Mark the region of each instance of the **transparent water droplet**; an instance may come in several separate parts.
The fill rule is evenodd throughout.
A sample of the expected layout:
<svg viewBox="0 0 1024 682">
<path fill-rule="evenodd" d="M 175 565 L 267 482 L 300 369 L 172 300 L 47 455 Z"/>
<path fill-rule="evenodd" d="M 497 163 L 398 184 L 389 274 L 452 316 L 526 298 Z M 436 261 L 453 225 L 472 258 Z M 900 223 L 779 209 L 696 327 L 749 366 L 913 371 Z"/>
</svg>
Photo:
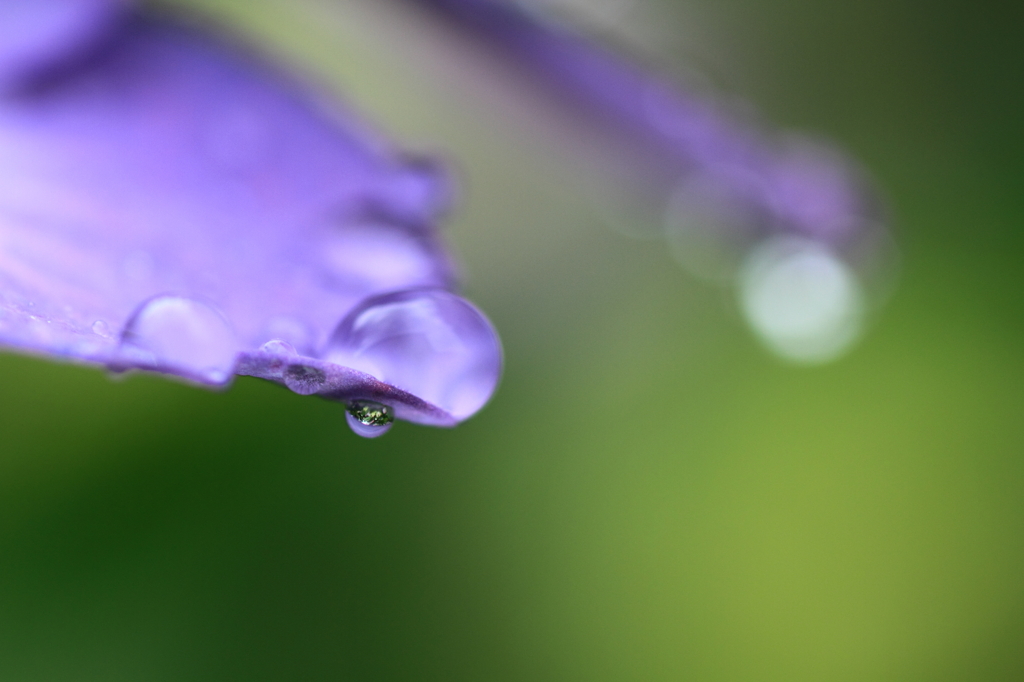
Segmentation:
<svg viewBox="0 0 1024 682">
<path fill-rule="evenodd" d="M 121 335 L 121 354 L 123 358 L 139 366 L 178 373 L 203 382 L 218 384 L 228 382 L 233 371 L 238 344 L 230 325 L 220 312 L 203 302 L 179 296 L 159 296 L 143 303 L 129 319 Z"/>
<path fill-rule="evenodd" d="M 105 338 L 109 338 L 111 335 L 111 331 L 108 324 L 103 320 L 96 320 L 91 327 L 93 333 Z"/>
<path fill-rule="evenodd" d="M 296 355 L 297 353 L 295 347 L 286 341 L 279 339 L 273 339 L 261 345 L 260 351 L 277 355 Z"/>
<path fill-rule="evenodd" d="M 357 435 L 368 438 L 377 438 L 391 429 L 394 420 L 393 411 L 389 406 L 372 401 L 362 400 L 354 400 L 347 405 L 346 420 L 350 427 Z"/>
<path fill-rule="evenodd" d="M 395 175 L 394 182 L 396 192 L 402 199 L 397 202 L 401 209 L 411 215 L 421 216 L 425 219 L 432 220 L 446 212 L 455 202 L 455 188 L 447 170 L 435 160 L 427 158 L 410 158 Z"/>
<path fill-rule="evenodd" d="M 267 343 L 282 342 L 291 347 L 293 353 L 298 352 L 308 355 L 313 345 L 312 340 L 312 335 L 307 325 L 289 316 L 276 316 L 269 319 L 262 331 L 264 338 L 272 339 Z"/>
<path fill-rule="evenodd" d="M 744 264 L 739 292 L 744 313 L 750 324 L 768 346 L 780 356 L 793 361 L 807 363 L 823 363 L 838 358 L 848 350 L 859 336 L 863 317 L 863 295 L 857 278 L 847 265 L 824 246 L 809 240 L 788 237 L 771 239 L 754 250 Z"/>
<path fill-rule="evenodd" d="M 310 395 L 315 393 L 325 384 L 326 376 L 323 371 L 318 368 L 301 364 L 292 364 L 287 367 L 283 374 L 284 383 L 292 391 L 300 395 Z"/>
<path fill-rule="evenodd" d="M 492 395 L 501 374 L 502 353 L 499 339 L 487 318 L 469 302 L 447 291 L 438 289 L 419 289 L 392 293 L 367 299 L 345 317 L 331 337 L 324 356 L 332 362 L 359 370 L 413 394 L 447 411 L 458 419 L 465 419 L 480 409 Z"/>
</svg>

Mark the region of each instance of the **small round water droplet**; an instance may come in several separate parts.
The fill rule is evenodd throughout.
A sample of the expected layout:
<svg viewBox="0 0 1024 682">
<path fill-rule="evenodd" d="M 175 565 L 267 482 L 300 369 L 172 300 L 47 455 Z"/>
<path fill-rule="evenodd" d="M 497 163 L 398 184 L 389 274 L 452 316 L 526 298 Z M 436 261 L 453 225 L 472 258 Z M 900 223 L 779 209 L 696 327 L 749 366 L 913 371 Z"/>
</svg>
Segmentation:
<svg viewBox="0 0 1024 682">
<path fill-rule="evenodd" d="M 499 340 L 488 319 L 469 302 L 447 291 L 438 289 L 419 289 L 392 293 L 367 299 L 345 317 L 332 336 L 325 354 L 329 361 L 362 371 L 436 405 L 461 420 L 478 411 L 492 395 L 501 374 L 502 354 Z"/>
<path fill-rule="evenodd" d="M 112 335 L 108 324 L 103 320 L 96 320 L 91 326 L 92 332 L 104 338 L 108 338 Z"/>
<path fill-rule="evenodd" d="M 305 324 L 291 317 L 278 315 L 268 320 L 262 331 L 263 337 L 273 340 L 267 343 L 282 342 L 292 347 L 292 353 L 299 352 L 303 354 L 309 354 L 312 346 L 312 334 Z"/>
<path fill-rule="evenodd" d="M 296 355 L 296 349 L 288 342 L 278 339 L 273 339 L 261 345 L 260 351 L 277 355 Z"/>
<path fill-rule="evenodd" d="M 427 158 L 410 158 L 395 174 L 392 181 L 392 207 L 399 215 L 395 217 L 408 216 L 430 221 L 445 213 L 455 202 L 455 189 L 452 179 L 446 169 L 437 161 Z"/>
<path fill-rule="evenodd" d="M 802 363 L 821 363 L 833 360 L 845 353 L 858 338 L 862 324 L 863 308 L 862 292 L 856 277 L 846 264 L 825 247 L 808 240 L 787 237 L 769 240 L 750 255 L 744 265 L 739 292 L 744 313 L 754 329 L 771 349 L 784 358 Z"/>
<path fill-rule="evenodd" d="M 173 296 L 160 296 L 144 302 L 129 319 L 122 333 L 121 342 L 121 354 L 123 358 L 140 366 L 174 372 L 208 383 L 225 383 L 231 377 L 239 344 L 227 320 L 208 304 L 188 298 Z"/>
<path fill-rule="evenodd" d="M 357 435 L 368 438 L 376 438 L 389 431 L 393 424 L 394 418 L 392 409 L 386 405 L 372 401 L 360 400 L 354 400 L 347 405 L 346 419 L 348 424 Z"/>
<path fill-rule="evenodd" d="M 294 392 L 300 395 L 310 395 L 316 393 L 325 383 L 326 377 L 323 371 L 315 367 L 299 364 L 288 365 L 284 372 L 283 377 L 285 385 Z"/>
</svg>

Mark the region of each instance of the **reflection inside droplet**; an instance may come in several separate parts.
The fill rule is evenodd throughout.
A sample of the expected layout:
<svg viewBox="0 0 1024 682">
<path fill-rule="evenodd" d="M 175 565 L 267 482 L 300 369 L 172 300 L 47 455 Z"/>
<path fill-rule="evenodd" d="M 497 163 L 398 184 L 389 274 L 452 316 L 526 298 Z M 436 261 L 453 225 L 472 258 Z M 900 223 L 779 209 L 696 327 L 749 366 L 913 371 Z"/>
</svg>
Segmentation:
<svg viewBox="0 0 1024 682">
<path fill-rule="evenodd" d="M 394 420 L 393 411 L 389 406 L 377 402 L 365 400 L 353 400 L 347 406 L 346 419 L 348 424 L 357 435 L 368 438 L 377 438 L 391 429 Z"/>
<path fill-rule="evenodd" d="M 417 289 L 374 297 L 363 302 L 343 320 L 332 336 L 326 352 L 327 360 L 362 371 L 406 391 L 447 411 L 457 419 L 465 419 L 480 409 L 492 395 L 500 376 L 502 357 L 500 343 L 489 321 L 472 304 L 449 292 L 438 289 Z"/>
<path fill-rule="evenodd" d="M 743 310 L 748 321 L 766 344 L 780 356 L 798 362 L 815 363 L 828 362 L 841 356 L 859 336 L 863 312 L 863 299 L 859 283 L 847 265 L 829 250 L 813 241 L 789 237 L 772 239 L 755 249 L 745 261 L 740 280 L 740 297 Z"/>
<path fill-rule="evenodd" d="M 310 395 L 316 393 L 325 383 L 326 377 L 323 371 L 318 368 L 301 364 L 294 364 L 288 366 L 284 372 L 283 379 L 286 386 L 294 392 L 300 395 Z"/>
<path fill-rule="evenodd" d="M 188 298 L 173 296 L 160 296 L 143 303 L 130 318 L 122 333 L 120 350 L 122 358 L 133 365 L 177 373 L 207 383 L 221 384 L 229 380 L 233 371 L 238 344 L 230 325 L 220 313 L 207 304 Z"/>
</svg>

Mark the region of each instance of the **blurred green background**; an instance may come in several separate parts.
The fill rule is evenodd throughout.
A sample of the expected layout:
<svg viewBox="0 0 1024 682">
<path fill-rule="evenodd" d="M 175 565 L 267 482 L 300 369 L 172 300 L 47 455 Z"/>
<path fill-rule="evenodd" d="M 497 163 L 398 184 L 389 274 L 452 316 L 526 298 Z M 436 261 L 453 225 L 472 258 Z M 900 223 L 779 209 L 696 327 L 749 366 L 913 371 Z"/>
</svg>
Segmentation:
<svg viewBox="0 0 1024 682">
<path fill-rule="evenodd" d="M 0 680 L 102 682 L 153 680 L 518 680 L 939 681 L 1024 679 L 1024 289 L 1019 282 L 1024 243 L 1023 11 L 1020 4 L 899 1 L 723 0 L 637 2 L 620 27 L 671 69 L 698 62 L 728 91 L 750 99 L 776 125 L 819 132 L 838 141 L 870 169 L 891 202 L 903 262 L 899 286 L 861 344 L 839 362 L 814 370 L 783 365 L 763 350 L 742 322 L 729 292 L 695 281 L 673 263 L 662 243 L 629 239 L 610 230 L 571 182 L 572 159 L 550 153 L 536 123 L 503 116 L 516 95 L 477 88 L 463 77 L 473 58 L 441 47 L 440 35 L 379 0 L 191 0 L 246 37 L 329 83 L 409 148 L 447 150 L 465 177 L 466 193 L 449 233 L 465 265 L 468 295 L 486 310 L 502 333 L 507 359 L 503 385 L 486 411 L 453 431 L 399 425 L 385 438 L 367 442 L 348 432 L 341 407 L 247 378 L 218 394 L 144 375 L 111 382 L 101 371 L 0 355 Z"/>
</svg>

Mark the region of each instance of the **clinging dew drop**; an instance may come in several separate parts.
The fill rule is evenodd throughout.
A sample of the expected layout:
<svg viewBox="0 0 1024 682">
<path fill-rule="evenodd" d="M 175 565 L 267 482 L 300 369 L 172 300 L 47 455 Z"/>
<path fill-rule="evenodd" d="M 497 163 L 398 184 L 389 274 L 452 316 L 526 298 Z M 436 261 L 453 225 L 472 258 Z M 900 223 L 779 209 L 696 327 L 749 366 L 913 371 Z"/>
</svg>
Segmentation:
<svg viewBox="0 0 1024 682">
<path fill-rule="evenodd" d="M 459 420 L 467 418 L 479 410 L 491 396 L 500 378 L 502 359 L 500 342 L 491 324 L 479 310 L 461 297 L 441 289 L 412 289 L 370 298 L 359 305 L 342 320 L 330 339 L 326 354 L 327 360 L 362 371 L 440 407 Z"/>
<path fill-rule="evenodd" d="M 279 355 L 296 355 L 297 352 L 294 346 L 286 341 L 278 339 L 272 339 L 261 346 L 259 351 Z"/>
<path fill-rule="evenodd" d="M 354 400 L 347 405 L 346 418 L 349 425 L 357 435 L 367 438 L 376 438 L 389 431 L 393 424 L 394 418 L 392 409 L 388 406 L 373 401 L 361 400 Z"/>
<path fill-rule="evenodd" d="M 120 355 L 133 365 L 179 374 L 204 383 L 223 384 L 231 379 L 239 346 L 233 330 L 222 314 L 207 304 L 197 300 L 178 296 L 159 296 L 142 303 L 129 319 L 121 335 Z"/>
<path fill-rule="evenodd" d="M 311 395 L 317 392 L 327 380 L 323 371 L 315 367 L 305 365 L 300 363 L 288 365 L 283 374 L 283 379 L 286 386 L 292 391 L 300 395 Z"/>
<path fill-rule="evenodd" d="M 448 173 L 434 160 L 423 158 L 410 158 L 395 172 L 389 178 L 388 201 L 381 208 L 387 217 L 405 224 L 430 224 L 447 211 L 455 201 L 454 197 L 455 191 Z"/>
</svg>

